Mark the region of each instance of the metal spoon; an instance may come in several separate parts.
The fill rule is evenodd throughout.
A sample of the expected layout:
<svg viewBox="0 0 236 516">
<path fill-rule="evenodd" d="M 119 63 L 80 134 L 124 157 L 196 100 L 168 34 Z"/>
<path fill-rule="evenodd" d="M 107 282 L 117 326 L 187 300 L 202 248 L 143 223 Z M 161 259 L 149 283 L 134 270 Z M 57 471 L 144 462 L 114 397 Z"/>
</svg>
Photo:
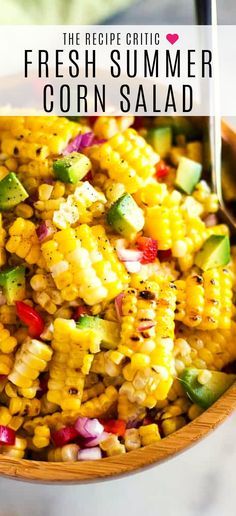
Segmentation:
<svg viewBox="0 0 236 516">
<path fill-rule="evenodd" d="M 214 116 L 209 116 L 209 138 L 211 162 L 211 174 L 212 188 L 218 197 L 221 215 L 223 219 L 228 225 L 234 234 L 236 231 L 236 219 L 226 206 L 223 198 L 222 185 L 222 148 L 221 125 L 220 104 L 219 81 L 219 71 L 217 59 L 215 60 L 215 72 L 213 86 L 211 93 L 211 97 L 213 105 Z M 217 7 L 216 0 L 195 0 L 195 7 L 198 24 L 203 25 L 211 25 L 212 29 L 212 47 L 214 50 L 217 57 L 218 50 L 217 27 Z"/>
</svg>

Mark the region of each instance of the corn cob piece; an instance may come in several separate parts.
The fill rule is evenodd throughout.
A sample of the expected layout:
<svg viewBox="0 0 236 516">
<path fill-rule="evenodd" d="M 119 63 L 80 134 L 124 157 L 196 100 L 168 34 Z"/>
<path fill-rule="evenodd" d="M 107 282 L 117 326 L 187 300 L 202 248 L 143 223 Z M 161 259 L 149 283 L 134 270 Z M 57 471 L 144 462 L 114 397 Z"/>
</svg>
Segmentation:
<svg viewBox="0 0 236 516">
<path fill-rule="evenodd" d="M 57 448 L 49 450 L 48 455 L 48 461 L 55 462 L 73 462 L 78 460 L 79 445 L 75 444 L 68 444 L 60 448 Z"/>
<path fill-rule="evenodd" d="M 6 456 L 14 458 L 21 459 L 24 457 L 26 450 L 27 444 L 27 440 L 24 438 L 20 436 L 16 436 L 15 443 L 14 445 L 5 445 L 0 447 L 0 453 Z"/>
<path fill-rule="evenodd" d="M 6 262 L 5 244 L 6 236 L 6 232 L 3 226 L 2 215 L 0 212 L 0 267 L 2 267 Z"/>
<path fill-rule="evenodd" d="M 236 323 L 232 321 L 231 329 L 225 330 L 214 330 L 209 333 L 208 331 L 197 330 L 193 330 L 182 327 L 179 329 L 175 343 L 174 349 L 175 361 L 177 373 L 179 373 L 183 371 L 185 367 L 195 367 L 201 369 L 220 370 L 227 364 L 236 360 Z"/>
<path fill-rule="evenodd" d="M 17 345 L 17 341 L 15 337 L 10 335 L 10 333 L 8 329 L 4 328 L 3 324 L 0 323 L 0 351 L 4 354 L 8 354 L 12 353 Z M 3 374 L 5 373 L 0 373 Z"/>
<path fill-rule="evenodd" d="M 105 390 L 105 385 L 102 383 L 104 382 L 99 382 L 89 388 L 83 390 L 82 403 L 84 403 L 91 399 L 96 397 L 103 393 Z"/>
<path fill-rule="evenodd" d="M 126 381 L 121 387 L 120 393 L 126 394 L 131 402 L 135 402 L 144 406 L 151 408 L 156 404 L 157 400 L 165 399 L 172 383 L 174 370 L 173 357 L 174 319 L 174 314 L 176 294 L 174 285 L 170 283 L 164 283 L 161 287 L 160 294 L 158 284 L 153 284 L 146 290 L 138 291 L 134 289 L 129 289 L 124 295 L 122 302 L 122 310 L 123 314 L 121 326 L 121 343 L 118 347 L 118 351 L 125 356 L 130 358 L 130 363 L 123 368 L 123 374 Z M 142 325 L 146 324 L 146 330 Z"/>
<path fill-rule="evenodd" d="M 45 159 L 50 155 L 61 154 L 70 139 L 77 135 L 81 129 L 81 126 L 64 118 L 54 117 L 38 117 L 25 117 L 18 120 L 15 117 L 10 120 L 5 116 L 0 125 L 0 138 L 2 141 L 2 152 L 8 156 L 13 156 L 22 159 Z"/>
<path fill-rule="evenodd" d="M 232 274 L 230 270 L 226 268 L 213 268 L 200 275 L 192 273 L 182 280 L 178 280 L 174 283 L 177 288 L 177 305 L 175 317 L 177 321 L 181 321 L 186 325 L 192 327 L 197 327 L 202 330 L 225 329 L 229 329 L 231 324 L 232 306 Z"/>
<path fill-rule="evenodd" d="M 57 411 L 59 410 L 59 409 L 58 405 L 47 400 L 47 394 L 44 394 L 40 400 L 41 401 L 41 405 L 40 414 L 43 415 L 52 414 Z"/>
<path fill-rule="evenodd" d="M 14 253 L 19 257 L 23 259 L 29 264 L 34 264 L 43 265 L 41 253 L 40 248 L 40 244 L 36 233 L 36 229 L 34 223 L 25 219 L 18 217 L 13 223 L 10 227 L 9 232 L 10 237 L 6 244 L 6 248 L 9 253 Z"/>
<path fill-rule="evenodd" d="M 46 425 L 39 425 L 41 426 L 36 426 L 34 430 L 34 434 L 32 439 L 32 443 L 35 447 L 40 449 L 49 446 L 50 442 L 50 430 L 48 426 Z"/>
<path fill-rule="evenodd" d="M 10 428 L 16 431 L 21 427 L 24 421 L 23 417 L 17 416 L 12 416 L 12 414 L 10 412 L 9 408 L 0 406 L 0 425 L 8 426 Z"/>
<path fill-rule="evenodd" d="M 155 165 L 158 161 L 159 157 L 145 141 L 142 137 L 138 135 L 136 131 L 132 129 L 127 130 L 114 136 L 107 142 L 98 146 L 91 147 L 88 154 L 92 161 L 99 164 L 100 168 L 107 171 L 111 179 L 124 184 L 127 192 L 131 193 L 135 192 L 144 185 L 145 181 L 155 174 Z"/>
<path fill-rule="evenodd" d="M 79 411 L 79 415 L 86 417 L 93 418 L 102 417 L 113 410 L 117 402 L 118 395 L 117 391 L 114 386 L 110 386 L 106 388 L 105 392 L 98 396 L 97 396 L 82 404 Z"/>
<path fill-rule="evenodd" d="M 94 357 L 93 354 L 99 352 L 100 338 L 93 329 L 78 329 L 74 320 L 56 319 L 54 323 L 54 334 L 52 342 L 52 346 L 54 353 L 49 368 L 49 372 L 50 376 L 48 384 L 48 390 L 47 397 L 48 401 L 58 404 L 64 410 L 79 410 L 83 393 L 85 375 L 88 374 Z"/>
<path fill-rule="evenodd" d="M 102 351 L 95 356 L 91 367 L 91 372 L 104 376 L 107 375 L 111 377 L 116 377 L 122 373 L 122 366 L 121 364 L 117 364 L 113 362 L 111 356 L 112 351 L 108 351 L 104 352 Z"/>
<path fill-rule="evenodd" d="M 142 426 L 139 428 L 139 432 L 141 441 L 141 445 L 144 446 L 157 442 L 161 439 L 158 427 L 158 425 L 154 423 L 148 425 Z"/>
<path fill-rule="evenodd" d="M 30 284 L 33 290 L 33 298 L 35 302 L 39 305 L 48 313 L 52 315 L 57 311 L 57 308 L 63 304 L 63 300 L 60 291 L 57 289 L 51 274 L 46 272 L 45 270 L 40 269 L 31 277 Z"/>
<path fill-rule="evenodd" d="M 11 397 L 10 400 L 9 406 L 9 410 L 12 415 L 35 417 L 39 415 L 41 407 L 41 402 L 39 399 L 35 398 L 30 400 L 31 399 L 16 397 Z"/>
<path fill-rule="evenodd" d="M 134 116 L 113 117 L 99 116 L 95 122 L 93 129 L 95 135 L 99 138 L 109 139 L 116 134 L 129 128 L 133 124 L 134 120 Z"/>
<path fill-rule="evenodd" d="M 52 356 L 52 349 L 47 345 L 43 343 L 38 340 L 28 338 L 21 346 L 17 352 L 15 356 L 15 360 L 12 371 L 9 375 L 8 378 L 13 384 L 19 387 L 27 388 L 32 386 L 34 382 L 39 376 L 40 372 L 44 371 L 46 367 Z"/>
<path fill-rule="evenodd" d="M 146 408 L 136 403 L 132 403 L 124 393 L 123 395 L 120 391 L 119 393 L 118 400 L 117 412 L 118 410 L 118 418 L 123 420 L 126 421 L 142 421 L 146 415 Z"/>
<path fill-rule="evenodd" d="M 126 450 L 127 451 L 131 451 L 137 449 L 141 447 L 141 441 L 139 433 L 139 430 L 135 428 L 130 428 L 125 431 L 124 442 Z"/>
<path fill-rule="evenodd" d="M 74 423 L 78 417 L 78 412 L 54 412 L 53 414 L 49 414 L 42 416 L 33 418 L 25 421 L 23 425 L 24 430 L 30 435 L 33 436 L 34 434 L 35 427 L 47 425 L 52 431 L 60 429 L 64 426 L 69 425 Z"/>
<path fill-rule="evenodd" d="M 210 188 L 207 183 L 203 180 L 197 184 L 193 193 L 193 197 L 202 205 L 204 214 L 217 212 L 219 208 L 219 204 L 218 199 L 216 194 L 211 192 Z"/>
<path fill-rule="evenodd" d="M 121 444 L 117 436 L 113 434 L 106 439 L 100 443 L 100 448 L 105 452 L 107 456 L 111 456 L 118 455 L 122 454 L 126 452 L 124 444 Z"/>
<path fill-rule="evenodd" d="M 128 279 L 124 266 L 119 261 L 116 254 L 108 240 L 102 226 L 93 226 L 92 228 L 84 224 L 75 229 L 71 228 L 57 232 L 51 241 L 47 242 L 42 245 L 42 252 L 48 268 L 52 274 L 54 280 L 57 287 L 61 292 L 62 298 L 67 301 L 72 301 L 79 297 L 83 299 L 87 305 L 93 305 L 102 301 L 112 299 L 122 291 Z"/>
<path fill-rule="evenodd" d="M 96 190 L 88 181 L 84 181 L 75 190 L 73 194 L 69 195 L 65 201 L 60 204 L 59 210 L 54 211 L 53 218 L 53 222 L 56 227 L 60 229 L 64 229 L 69 227 L 74 224 L 80 220 L 81 223 L 91 222 L 92 218 L 92 212 L 88 210 L 95 203 L 100 202 L 103 206 L 106 202 L 106 199 L 104 195 Z"/>
<path fill-rule="evenodd" d="M 14 356 L 11 352 L 10 354 L 0 353 L 0 375 L 9 375 L 10 371 L 11 372 L 14 362 Z"/>
</svg>

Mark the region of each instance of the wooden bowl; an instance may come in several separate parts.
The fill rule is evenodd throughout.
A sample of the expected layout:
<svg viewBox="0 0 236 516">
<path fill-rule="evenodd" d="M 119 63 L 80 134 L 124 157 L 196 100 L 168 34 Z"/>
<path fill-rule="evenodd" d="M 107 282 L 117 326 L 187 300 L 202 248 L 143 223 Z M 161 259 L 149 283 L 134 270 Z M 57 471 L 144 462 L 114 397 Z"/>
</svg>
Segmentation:
<svg viewBox="0 0 236 516">
<path fill-rule="evenodd" d="M 130 473 L 139 470 L 161 462 L 168 459 L 193 445 L 216 428 L 236 407 L 236 382 L 218 401 L 196 419 L 185 426 L 173 434 L 156 443 L 126 454 L 95 461 L 67 463 L 52 463 L 37 461 L 31 461 L 23 459 L 15 459 L 0 455 L 0 474 L 4 476 L 27 481 L 35 481 L 43 483 L 84 483 L 90 481 L 96 481 Z M 231 151 L 235 152 L 236 146 L 236 133 L 224 123 L 222 125 L 222 133 Z"/>
</svg>

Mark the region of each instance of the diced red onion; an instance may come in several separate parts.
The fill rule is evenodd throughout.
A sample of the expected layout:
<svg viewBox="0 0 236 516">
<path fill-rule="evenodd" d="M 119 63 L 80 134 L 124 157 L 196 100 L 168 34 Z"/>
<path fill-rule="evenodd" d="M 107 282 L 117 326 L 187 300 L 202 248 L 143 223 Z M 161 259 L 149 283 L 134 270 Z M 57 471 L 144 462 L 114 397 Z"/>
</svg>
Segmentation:
<svg viewBox="0 0 236 516">
<path fill-rule="evenodd" d="M 75 429 L 77 430 L 78 434 L 85 438 L 95 438 L 100 435 L 101 435 L 104 430 L 104 428 L 102 424 L 97 420 L 99 419 L 89 419 L 85 417 L 79 417 L 75 423 Z"/>
<path fill-rule="evenodd" d="M 143 254 L 141 251 L 133 249 L 119 249 L 118 247 L 117 252 L 118 258 L 123 262 L 137 262 L 141 260 L 143 255 Z"/>
<path fill-rule="evenodd" d="M 36 232 L 40 242 L 43 242 L 45 239 L 50 237 L 55 231 L 55 230 L 51 222 L 52 221 L 45 221 L 41 223 L 36 230 Z"/>
<path fill-rule="evenodd" d="M 124 295 L 124 294 L 122 291 L 117 297 L 116 295 L 115 302 L 115 308 L 118 319 L 119 320 L 121 320 L 122 314 L 123 316 L 122 309 L 122 302 Z"/>
<path fill-rule="evenodd" d="M 155 327 L 155 322 L 151 321 L 145 321 L 141 322 L 138 328 L 138 331 L 142 331 L 152 328 L 154 325 Z"/>
<path fill-rule="evenodd" d="M 130 273 L 138 273 L 140 271 L 141 267 L 141 265 L 139 261 L 127 261 L 123 263 L 125 264 L 126 270 Z"/>
<path fill-rule="evenodd" d="M 87 460 L 97 460 L 102 458 L 102 453 L 99 447 L 93 447 L 95 448 L 90 448 L 80 449 L 78 453 L 78 460 L 86 461 Z"/>
<path fill-rule="evenodd" d="M 66 155 L 79 150 L 82 139 L 82 135 L 80 132 L 67 146 L 64 150 L 63 153 L 63 155 Z"/>
<path fill-rule="evenodd" d="M 103 433 L 94 438 L 88 438 L 84 440 L 84 446 L 87 448 L 94 447 L 96 446 L 109 437 L 110 434 L 107 432 L 101 432 Z"/>
<path fill-rule="evenodd" d="M 78 433 L 76 429 L 72 426 L 68 426 L 53 432 L 51 435 L 52 440 L 55 445 L 55 446 L 60 447 L 72 441 L 78 437 Z"/>
<path fill-rule="evenodd" d="M 88 132 L 86 133 L 79 133 L 67 146 L 63 151 L 63 155 L 67 155 L 73 152 L 78 152 L 84 149 L 93 145 L 98 145 L 103 143 L 107 141 L 104 139 L 96 139 L 94 133 L 92 132 Z"/>
<path fill-rule="evenodd" d="M 0 425 L 0 444 L 3 445 L 14 445 L 15 443 L 15 438 L 16 434 L 14 430 L 7 427 L 8 426 Z"/>
</svg>

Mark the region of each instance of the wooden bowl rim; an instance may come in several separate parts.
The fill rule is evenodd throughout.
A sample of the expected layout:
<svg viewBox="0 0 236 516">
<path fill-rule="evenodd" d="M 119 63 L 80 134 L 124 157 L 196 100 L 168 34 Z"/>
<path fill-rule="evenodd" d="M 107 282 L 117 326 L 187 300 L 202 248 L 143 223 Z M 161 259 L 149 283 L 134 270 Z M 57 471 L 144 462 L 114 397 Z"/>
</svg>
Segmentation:
<svg viewBox="0 0 236 516">
<path fill-rule="evenodd" d="M 11 458 L 0 454 L 0 475 L 10 478 L 32 482 L 49 483 L 86 483 L 94 481 L 111 479 L 118 476 L 126 475 L 138 470 L 147 468 L 164 461 L 189 448 L 212 431 L 228 417 L 236 407 L 236 382 L 212 406 L 193 421 L 189 423 L 176 432 L 156 443 L 125 454 L 94 461 L 67 463 L 54 463 Z M 235 130 L 223 121 L 222 126 L 222 134 L 231 143 L 235 145 Z"/>
<path fill-rule="evenodd" d="M 133 472 L 138 470 L 161 462 L 168 459 L 195 444 L 198 440 L 202 438 L 212 431 L 229 416 L 236 407 L 236 383 L 227 390 L 227 391 L 217 402 L 193 421 L 189 423 L 176 432 L 156 443 L 125 454 L 115 456 L 94 461 L 67 463 L 53 463 L 38 461 L 34 461 L 23 459 L 14 459 L 0 455 L 0 474 L 4 476 L 27 481 L 37 481 L 43 483 L 85 483 L 119 476 Z"/>
</svg>

